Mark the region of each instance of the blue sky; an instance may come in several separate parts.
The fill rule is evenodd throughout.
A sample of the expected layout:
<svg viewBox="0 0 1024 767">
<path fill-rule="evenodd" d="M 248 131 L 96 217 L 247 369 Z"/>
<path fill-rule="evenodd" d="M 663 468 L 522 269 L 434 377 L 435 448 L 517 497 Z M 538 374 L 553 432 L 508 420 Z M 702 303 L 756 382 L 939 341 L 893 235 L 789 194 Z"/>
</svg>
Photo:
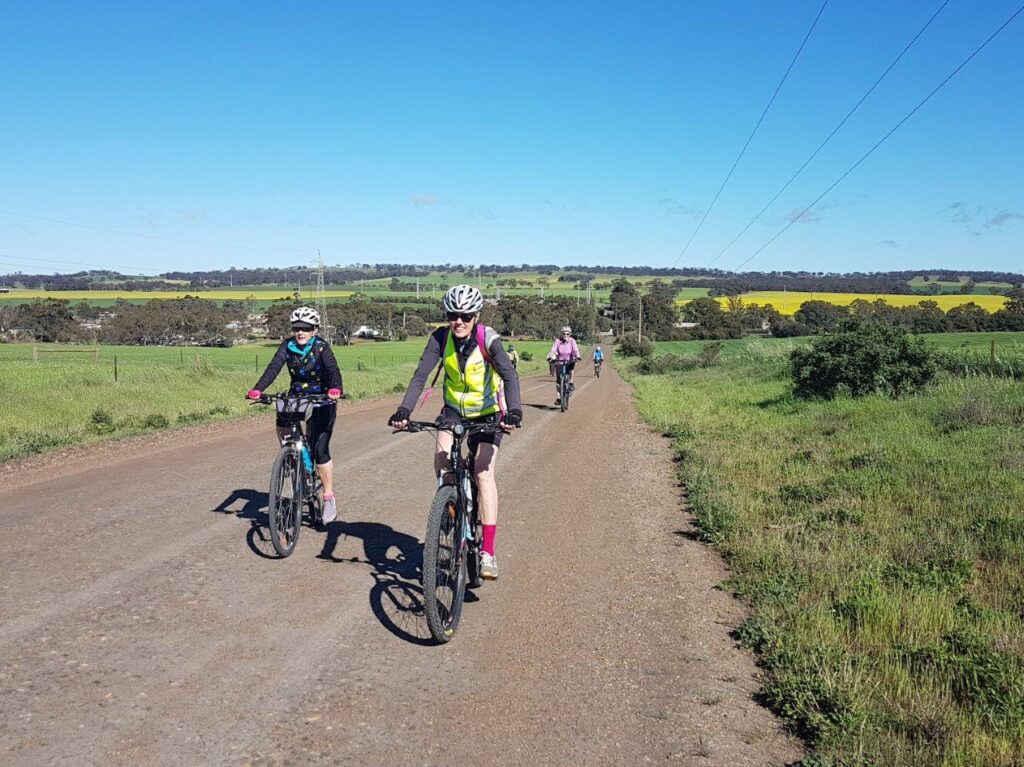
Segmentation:
<svg viewBox="0 0 1024 767">
<path fill-rule="evenodd" d="M 0 2 L 0 271 L 72 271 L 93 264 L 133 272 L 311 263 L 320 248 L 327 263 L 533 263 L 668 266 L 676 262 L 822 5 L 822 0 L 759 2 L 404 2 L 228 3 Z M 1021 271 L 1024 233 L 1024 19 L 1023 13 L 845 181 L 744 268 L 855 271 L 934 267 Z M 736 171 L 678 265 L 703 267 L 714 259 L 849 110 L 943 1 L 831 0 Z M 714 266 L 735 269 L 818 196 L 1014 12 L 1022 0 L 950 1 L 906 56 L 802 175 Z"/>
</svg>

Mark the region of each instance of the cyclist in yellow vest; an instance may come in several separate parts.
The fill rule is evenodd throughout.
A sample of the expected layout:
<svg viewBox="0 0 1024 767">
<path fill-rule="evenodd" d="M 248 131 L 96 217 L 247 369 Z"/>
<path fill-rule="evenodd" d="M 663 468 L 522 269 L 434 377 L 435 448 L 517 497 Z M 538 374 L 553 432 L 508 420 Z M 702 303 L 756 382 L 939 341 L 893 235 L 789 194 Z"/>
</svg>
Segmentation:
<svg viewBox="0 0 1024 767">
<path fill-rule="evenodd" d="M 523 416 L 519 380 L 496 331 L 479 323 L 479 313 L 483 306 L 483 295 L 471 285 L 458 285 L 448 290 L 442 301 L 448 323 L 431 334 L 401 405 L 387 423 L 398 429 L 406 428 L 412 412 L 432 370 L 440 364 L 444 372 L 444 404 L 439 418 L 444 421 L 487 419 L 500 424 L 506 433 L 521 425 Z M 492 580 L 498 577 L 495 549 L 498 503 L 495 475 L 496 456 L 503 434 L 476 434 L 470 438 L 469 449 L 475 457 L 474 471 L 480 496 L 479 504 L 483 535 L 481 563 L 481 576 Z M 447 468 L 452 434 L 438 431 L 434 464 L 436 472 Z"/>
</svg>

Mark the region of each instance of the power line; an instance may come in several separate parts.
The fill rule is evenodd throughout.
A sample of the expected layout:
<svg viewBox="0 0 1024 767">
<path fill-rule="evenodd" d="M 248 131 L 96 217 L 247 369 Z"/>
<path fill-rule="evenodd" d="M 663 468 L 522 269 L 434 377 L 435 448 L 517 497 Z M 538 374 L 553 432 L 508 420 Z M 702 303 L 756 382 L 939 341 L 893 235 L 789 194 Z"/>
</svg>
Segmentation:
<svg viewBox="0 0 1024 767">
<path fill-rule="evenodd" d="M 90 263 L 64 260 L 46 259 L 23 256 L 14 256 L 6 254 L 0 254 L 0 257 L 17 260 L 23 262 L 27 261 L 77 266 L 87 266 L 101 269 L 114 270 L 119 272 L 126 267 L 122 266 L 105 265 Z M 137 274 L 143 274 L 147 272 L 152 272 L 159 273 L 157 269 L 148 268 L 141 270 L 137 270 Z M 19 263 L 18 266 L 31 267 L 31 264 L 23 263 Z"/>
<path fill-rule="evenodd" d="M 744 261 L 736 267 L 736 272 L 748 263 L 768 247 L 809 211 L 850 174 L 937 93 L 965 66 L 976 56 L 1019 15 L 1024 11 L 1023 4 L 999 27 L 905 116 L 820 195 L 791 220 L 777 233 L 755 251 Z"/>
<path fill-rule="evenodd" d="M 266 248 L 188 240 L 157 235 L 100 227 L 92 225 L 44 217 L 12 211 L 0 210 L 0 214 L 75 227 L 96 231 L 190 245 L 205 247 L 277 253 L 296 253 L 290 250 Z"/>
<path fill-rule="evenodd" d="M 758 120 L 707 209 L 706 209 L 686 244 L 673 263 L 671 269 L 675 267 L 685 254 L 716 203 L 751 142 L 800 55 L 830 0 L 824 0 L 822 6 L 803 39 L 798 49 L 771 97 L 762 112 Z"/>
<path fill-rule="evenodd" d="M 899 62 L 948 4 L 951 0 L 945 0 L 917 33 L 893 60 L 886 69 L 857 102 L 796 171 L 762 208 L 730 242 L 706 265 L 708 269 L 721 258 L 751 227 L 786 190 L 829 142 Z"/>
</svg>

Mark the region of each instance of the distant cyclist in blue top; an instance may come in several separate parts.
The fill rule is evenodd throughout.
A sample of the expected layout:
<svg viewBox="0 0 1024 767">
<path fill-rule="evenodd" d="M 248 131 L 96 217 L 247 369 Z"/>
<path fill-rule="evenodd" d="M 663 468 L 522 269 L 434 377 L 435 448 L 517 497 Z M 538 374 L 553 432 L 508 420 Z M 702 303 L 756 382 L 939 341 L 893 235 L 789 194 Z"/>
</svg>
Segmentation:
<svg viewBox="0 0 1024 767">
<path fill-rule="evenodd" d="M 604 358 L 604 354 L 602 350 L 600 345 L 596 345 L 593 352 L 593 361 L 595 369 L 595 373 L 599 370 Z"/>
</svg>

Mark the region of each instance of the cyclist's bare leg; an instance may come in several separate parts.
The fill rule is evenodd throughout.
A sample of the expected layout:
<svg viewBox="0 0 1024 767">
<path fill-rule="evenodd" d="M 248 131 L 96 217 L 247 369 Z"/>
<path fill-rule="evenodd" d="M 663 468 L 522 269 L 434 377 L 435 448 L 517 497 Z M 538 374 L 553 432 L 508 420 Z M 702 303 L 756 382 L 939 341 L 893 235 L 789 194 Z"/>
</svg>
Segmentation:
<svg viewBox="0 0 1024 767">
<path fill-rule="evenodd" d="M 498 512 L 498 497 L 495 476 L 495 467 L 498 448 L 494 444 L 482 443 L 478 445 L 474 465 L 474 475 L 476 479 L 479 496 L 479 506 L 481 523 L 485 525 L 496 525 Z"/>
<path fill-rule="evenodd" d="M 450 464 L 450 454 L 453 441 L 453 435 L 445 431 L 438 431 L 436 438 L 436 447 L 434 459 L 434 464 L 435 472 L 448 469 Z"/>
<path fill-rule="evenodd" d="M 317 472 L 323 484 L 325 494 L 329 495 L 333 494 L 333 460 L 323 464 L 316 464 Z"/>
</svg>

